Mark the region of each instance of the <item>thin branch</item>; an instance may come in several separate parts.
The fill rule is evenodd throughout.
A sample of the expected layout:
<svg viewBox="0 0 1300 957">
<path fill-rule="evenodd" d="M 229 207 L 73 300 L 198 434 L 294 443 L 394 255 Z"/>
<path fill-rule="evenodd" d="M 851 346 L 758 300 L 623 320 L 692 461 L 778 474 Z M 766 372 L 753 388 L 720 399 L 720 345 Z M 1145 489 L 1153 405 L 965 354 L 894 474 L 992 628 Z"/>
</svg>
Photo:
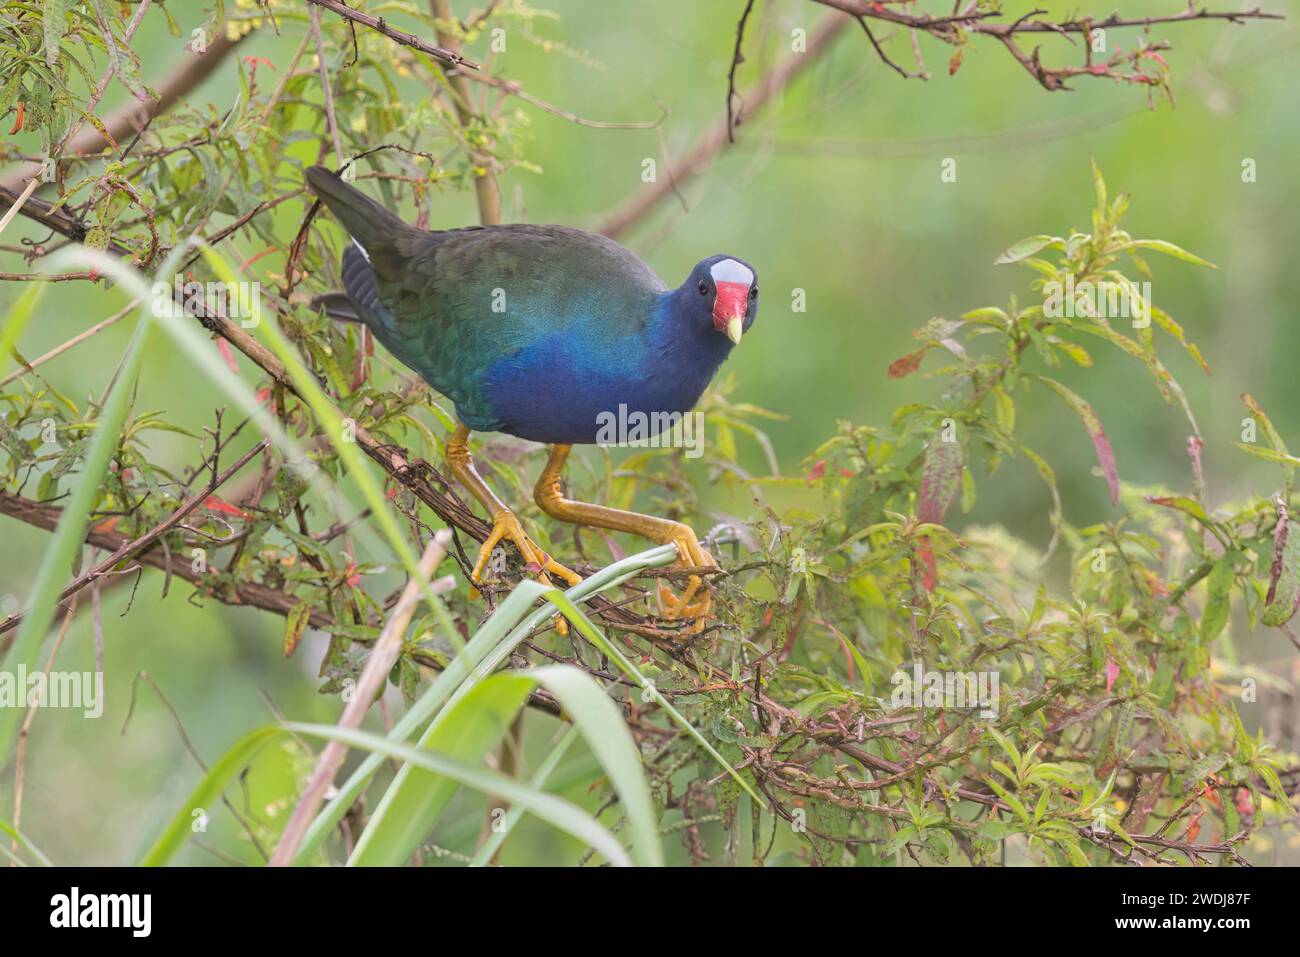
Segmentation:
<svg viewBox="0 0 1300 957">
<path fill-rule="evenodd" d="M 889 58 L 877 40 L 864 17 L 860 16 L 856 18 L 882 62 L 905 78 L 928 78 L 922 73 L 912 73 L 904 69 Z"/>
<path fill-rule="evenodd" d="M 191 562 L 171 559 L 159 549 L 149 549 L 135 556 L 141 564 L 162 570 L 171 576 L 186 580 L 225 604 L 252 607 L 285 616 L 295 609 L 297 600 L 281 590 L 252 582 L 245 582 L 230 586 L 219 586 L 226 590 L 218 594 L 213 592 L 224 571 L 209 564 L 206 573 L 194 571 Z M 47 531 L 55 530 L 62 513 L 62 509 L 5 492 L 0 491 L 0 513 Z M 85 543 L 114 552 L 131 541 L 128 537 L 117 532 L 92 530 L 86 534 Z M 326 628 L 336 624 L 329 615 L 313 609 L 308 620 L 311 627 Z M 11 638 L 0 636 L 0 654 L 8 649 Z"/>
<path fill-rule="evenodd" d="M 34 192 L 39 182 L 38 178 L 32 178 L 21 192 L 11 202 L 8 210 L 0 220 L 0 234 L 4 231 L 12 220 L 23 211 L 27 203 Z"/>
<path fill-rule="evenodd" d="M 921 32 L 958 48 L 949 71 L 955 73 L 963 46 L 969 36 L 985 36 L 997 39 L 1013 58 L 1045 89 L 1052 91 L 1069 89 L 1064 82 L 1072 76 L 1092 76 L 1151 86 L 1165 86 L 1164 73 L 1145 73 L 1135 67 L 1140 59 L 1151 55 L 1149 51 L 1168 48 L 1167 44 L 1151 44 L 1114 59 L 1104 66 L 1092 64 L 1090 45 L 1085 43 L 1085 62 L 1082 66 L 1048 67 L 1040 61 L 1038 48 L 1026 54 L 1016 41 L 1017 37 L 1028 34 L 1054 34 L 1069 39 L 1073 33 L 1090 40 L 1093 30 L 1140 28 L 1146 30 L 1155 25 L 1214 20 L 1240 24 L 1250 21 L 1284 19 L 1283 15 L 1264 12 L 1259 7 L 1241 11 L 1210 11 L 1190 4 L 1182 13 L 1150 17 L 1125 17 L 1116 13 L 1100 19 L 1074 17 L 1060 21 L 1039 19 L 1047 10 L 1034 9 L 1010 22 L 1000 21 L 1001 9 L 977 9 L 973 3 L 965 11 L 943 16 L 905 12 L 870 0 L 811 0 L 816 3 L 853 15 L 861 23 L 875 51 L 885 63 L 905 77 L 925 74 L 909 74 L 888 57 L 867 24 L 868 19 L 899 25 L 911 31 L 915 50 L 915 34 Z M 1134 70 L 1126 72 L 1119 67 L 1134 65 Z"/>
<path fill-rule="evenodd" d="M 754 6 L 754 0 L 748 0 L 737 25 L 734 49 L 728 75 L 727 99 L 726 104 L 728 143 L 734 143 L 734 127 L 741 121 L 733 113 L 734 100 L 736 96 L 735 81 L 736 73 L 739 66 L 744 61 L 743 50 L 743 41 L 746 24 Z"/>
<path fill-rule="evenodd" d="M 16 832 L 21 830 L 23 799 L 25 780 L 25 765 L 27 746 L 30 730 L 40 706 L 40 699 L 31 704 L 20 729 L 16 751 L 15 770 L 13 826 Z M 68 608 L 44 668 L 44 672 L 48 680 L 58 653 L 62 646 L 77 609 L 77 602 L 75 598 Z M 17 851 L 17 839 L 12 844 L 13 851 Z"/>
<path fill-rule="evenodd" d="M 309 11 L 309 19 L 310 31 L 315 44 L 327 122 L 334 148 L 337 163 L 340 167 L 345 161 L 336 115 L 332 87 L 328 71 L 324 45 L 319 22 L 319 12 L 316 6 L 310 6 Z"/>
<path fill-rule="evenodd" d="M 53 359 L 119 321 L 134 312 L 138 305 L 138 300 L 133 300 L 126 307 L 63 343 L 11 373 L 0 381 L 1 388 L 33 371 L 38 367 Z"/>
<path fill-rule="evenodd" d="M 462 56 L 459 52 L 430 44 L 413 35 L 390 27 L 383 18 L 378 18 L 350 8 L 338 0 L 307 0 L 311 3 L 330 11 L 347 20 L 362 24 L 396 42 L 420 51 L 453 66 L 462 66 L 475 70 L 481 69 L 478 64 Z"/>
<path fill-rule="evenodd" d="M 167 518 L 136 539 L 124 543 L 105 559 L 66 586 L 60 594 L 58 601 L 62 604 L 78 592 L 113 571 L 117 565 L 138 555 L 159 540 L 163 535 L 181 522 L 189 513 L 202 504 L 223 484 L 269 445 L 269 440 L 263 439 L 202 489 L 188 499 Z M 0 635 L 17 628 L 26 614 L 19 612 L 0 622 Z"/>
</svg>

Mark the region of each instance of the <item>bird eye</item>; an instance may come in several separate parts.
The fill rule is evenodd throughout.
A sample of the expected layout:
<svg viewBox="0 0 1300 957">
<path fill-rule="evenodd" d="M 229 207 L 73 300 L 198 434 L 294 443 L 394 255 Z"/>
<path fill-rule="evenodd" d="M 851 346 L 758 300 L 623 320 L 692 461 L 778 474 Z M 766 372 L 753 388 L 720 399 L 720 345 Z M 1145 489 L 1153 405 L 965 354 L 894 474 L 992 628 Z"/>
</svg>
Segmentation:
<svg viewBox="0 0 1300 957">
<path fill-rule="evenodd" d="M 702 296 L 708 295 L 709 290 L 708 283 L 702 279 L 699 282 L 697 287 L 699 292 Z"/>
<path fill-rule="evenodd" d="M 755 286 L 751 287 L 750 294 L 750 298 L 756 300 L 758 297 L 758 288 L 755 284 Z"/>
</svg>

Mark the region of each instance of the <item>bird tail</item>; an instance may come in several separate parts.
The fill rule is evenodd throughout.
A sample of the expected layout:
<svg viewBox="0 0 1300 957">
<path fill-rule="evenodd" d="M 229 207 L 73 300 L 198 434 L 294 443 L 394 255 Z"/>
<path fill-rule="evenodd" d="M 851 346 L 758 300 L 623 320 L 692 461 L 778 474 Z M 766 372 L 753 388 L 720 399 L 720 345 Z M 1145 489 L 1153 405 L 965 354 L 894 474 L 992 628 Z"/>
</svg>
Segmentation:
<svg viewBox="0 0 1300 957">
<path fill-rule="evenodd" d="M 398 235 L 411 229 L 399 217 L 365 194 L 342 180 L 340 176 L 321 166 L 310 166 L 306 172 L 307 182 L 321 200 L 341 222 L 353 238 L 369 251 L 381 243 L 390 242 Z"/>
<path fill-rule="evenodd" d="M 318 311 L 323 309 L 330 318 L 340 321 L 354 323 L 365 323 L 355 304 L 347 293 L 339 292 L 331 292 L 314 297 L 311 301 L 310 306 L 313 311 Z"/>
</svg>

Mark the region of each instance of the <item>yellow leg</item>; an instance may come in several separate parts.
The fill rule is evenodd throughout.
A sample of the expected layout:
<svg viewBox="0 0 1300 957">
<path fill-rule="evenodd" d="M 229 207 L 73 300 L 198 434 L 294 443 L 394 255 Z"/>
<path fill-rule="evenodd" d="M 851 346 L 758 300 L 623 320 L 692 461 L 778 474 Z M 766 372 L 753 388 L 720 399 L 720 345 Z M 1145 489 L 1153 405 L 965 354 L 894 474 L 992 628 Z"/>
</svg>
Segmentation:
<svg viewBox="0 0 1300 957">
<path fill-rule="evenodd" d="M 545 513 L 561 521 L 636 534 L 662 544 L 672 543 L 677 546 L 680 566 L 688 568 L 705 570 L 717 568 L 715 560 L 699 543 L 694 531 L 687 525 L 667 519 L 566 499 L 560 491 L 563 468 L 571 449 L 570 445 L 555 445 L 534 491 L 535 501 Z M 711 606 L 711 595 L 700 575 L 692 575 L 683 594 L 679 597 L 661 583 L 658 593 L 666 618 L 696 618 L 695 630 L 700 631 Z"/>
<path fill-rule="evenodd" d="M 509 539 L 520 552 L 526 564 L 535 567 L 539 580 L 550 585 L 549 575 L 556 575 L 572 585 L 582 581 L 581 576 L 555 561 L 528 538 L 517 518 L 494 493 L 477 472 L 469 452 L 468 444 L 469 428 L 459 423 L 446 445 L 448 469 L 484 507 L 492 518 L 493 530 L 481 547 L 471 577 L 473 584 L 480 582 L 495 547 L 503 540 Z"/>
</svg>

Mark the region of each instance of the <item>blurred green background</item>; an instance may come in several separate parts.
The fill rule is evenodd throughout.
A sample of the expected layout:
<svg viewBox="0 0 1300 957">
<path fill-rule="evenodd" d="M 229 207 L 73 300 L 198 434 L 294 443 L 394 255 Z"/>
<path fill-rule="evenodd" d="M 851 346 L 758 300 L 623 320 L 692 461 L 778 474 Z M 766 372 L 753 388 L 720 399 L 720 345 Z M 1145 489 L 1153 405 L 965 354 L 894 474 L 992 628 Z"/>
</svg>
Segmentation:
<svg viewBox="0 0 1300 957">
<path fill-rule="evenodd" d="M 888 362 L 915 347 L 910 332 L 924 321 L 1027 295 L 1029 270 L 992 264 L 1001 250 L 1025 235 L 1088 227 L 1093 156 L 1113 191 L 1134 195 L 1127 226 L 1135 235 L 1166 238 L 1218 264 L 1216 272 L 1165 258 L 1154 262 L 1153 298 L 1183 324 L 1215 370 L 1207 379 L 1186 356 L 1165 348 L 1166 363 L 1185 386 L 1205 437 L 1207 481 L 1214 502 L 1273 487 L 1276 470 L 1239 453 L 1242 391 L 1255 394 L 1292 444 L 1297 444 L 1300 269 L 1300 175 L 1300 3 L 1266 0 L 1287 21 L 1237 26 L 1215 22 L 1158 27 L 1152 36 L 1168 39 L 1176 103 L 1148 109 L 1145 89 L 1080 79 L 1073 92 L 1048 94 L 995 43 L 973 42 L 955 76 L 947 75 L 948 47 L 921 40 L 931 80 L 905 80 L 880 63 L 860 29 L 848 29 L 782 98 L 750 117 L 710 171 L 682 186 L 683 202 L 668 201 L 623 239 L 674 286 L 703 255 L 728 251 L 756 264 L 765 295 L 757 325 L 724 369 L 737 377 L 733 397 L 788 415 L 769 429 L 788 474 L 843 420 L 881 423 L 902 402 L 936 398 L 940 382 L 886 379 Z M 241 734 L 271 718 L 266 699 L 296 719 L 334 720 L 338 701 L 315 694 L 320 647 L 309 640 L 289 662 L 280 653 L 280 620 L 211 603 L 196 607 L 179 584 L 160 602 L 161 577 L 149 573 L 125 615 L 130 588 L 113 589 L 103 603 L 108 709 L 99 722 L 52 710 L 36 717 L 27 764 L 24 829 L 58 862 L 104 864 L 131 861 L 198 778 L 166 708 L 144 687 L 130 727 L 122 733 L 134 675 L 146 669 L 174 704 L 197 751 L 210 762 Z M 528 107 L 523 153 L 541 172 L 513 170 L 501 179 L 507 219 L 593 227 L 639 189 L 644 158 L 670 164 L 721 121 L 740 0 L 546 0 L 554 12 L 512 32 L 491 67 L 563 108 L 598 121 L 648 120 L 669 111 L 659 130 L 590 130 Z M 1164 407 L 1138 362 L 1098 349 L 1093 370 L 1061 369 L 1061 378 L 1092 402 L 1110 434 L 1123 480 L 1187 488 L 1186 425 L 1177 409 Z M 1111 514 L 1085 433 L 1052 398 L 1050 408 L 1021 410 L 1023 437 L 1057 469 L 1068 521 L 1086 525 Z M 1047 491 L 1026 463 L 1010 462 L 988 483 L 966 522 L 999 523 L 1041 546 L 1049 536 Z M 32 358 L 121 307 L 122 293 L 68 282 L 52 288 L 20 346 Z M 208 423 L 217 398 L 157 339 L 136 407 L 159 409 L 194 429 Z M 803 0 L 760 1 L 749 30 L 739 89 L 787 51 L 792 28 L 811 29 L 828 11 Z M 101 391 L 130 333 L 124 322 L 41 370 L 52 385 L 80 399 Z M 0 592 L 23 601 L 30 587 L 45 533 L 3 519 Z M 186 850 L 189 863 L 255 859 L 227 814 L 216 810 L 203 842 L 219 851 Z M 241 800 L 260 819 L 287 814 L 293 779 L 254 773 Z M 574 860 L 579 849 L 546 828 L 530 826 L 503 856 Z M 154 16 L 136 41 L 147 77 L 162 75 L 179 44 Z M 1236 636 L 1241 654 L 1291 673 L 1295 652 L 1282 636 L 1262 632 Z M 302 25 L 285 23 L 281 37 L 264 28 L 239 51 L 285 65 L 301 36 Z M 82 614 L 59 657 L 63 669 L 94 668 L 90 616 Z M 477 835 L 481 812 L 466 798 L 435 841 L 462 848 Z M 448 192 L 436 198 L 434 228 L 475 222 L 473 194 Z M 225 110 L 238 90 L 233 59 L 189 99 Z M 169 435 L 157 441 L 158 455 L 176 463 L 193 460 L 193 443 Z M 1045 39 L 1044 59 L 1078 61 L 1066 42 Z M 1125 14 L 1168 13 L 1179 3 L 1127 3 Z M 6 231 L 6 243 L 45 233 L 20 219 Z M 288 238 L 303 212 L 291 202 L 276 223 Z M 198 6 L 172 9 L 187 29 L 203 20 Z M 0 778 L 0 809 L 11 807 L 12 768 Z M 887 41 L 893 58 L 910 66 L 907 40 Z M 1078 11 L 1078 3 L 1034 3 L 1060 16 Z M 956 183 L 939 178 L 944 158 L 956 159 Z M 807 312 L 789 308 L 794 289 L 807 290 Z M 20 258 L 2 253 L 0 270 L 24 271 Z M 548 737 L 556 726 L 538 717 L 529 733 Z M 0 283 L 0 309 L 22 290 Z M 1241 180 L 1245 159 L 1255 160 L 1257 182 Z M 1111 48 L 1134 43 L 1129 31 L 1110 35 Z M 548 51 L 543 40 L 561 42 L 581 56 Z M 120 102 L 125 92 L 114 86 L 100 112 Z"/>
</svg>

